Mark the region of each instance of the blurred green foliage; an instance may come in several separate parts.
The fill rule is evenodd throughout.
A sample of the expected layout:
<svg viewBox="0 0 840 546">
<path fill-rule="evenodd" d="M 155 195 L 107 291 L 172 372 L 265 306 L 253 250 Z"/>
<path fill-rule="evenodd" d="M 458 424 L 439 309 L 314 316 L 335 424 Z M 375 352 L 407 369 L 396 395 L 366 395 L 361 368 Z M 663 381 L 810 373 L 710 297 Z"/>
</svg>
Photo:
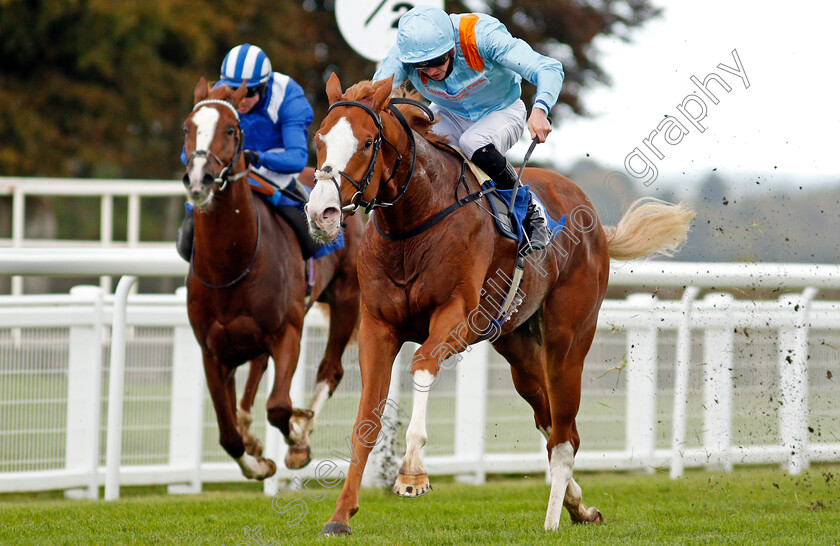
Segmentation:
<svg viewBox="0 0 840 546">
<path fill-rule="evenodd" d="M 248 2 L 219 0 L 0 0 L 0 163 L 0 176 L 45 176 L 143 178 L 174 178 L 179 176 L 180 126 L 192 103 L 192 91 L 200 76 L 216 79 L 222 58 L 233 45 L 245 42 L 257 44 L 267 52 L 275 70 L 289 74 L 303 86 L 316 111 L 315 127 L 327 108 L 324 83 L 331 72 L 337 72 L 346 86 L 372 75 L 376 66 L 353 52 L 343 40 L 335 22 L 332 0 L 257 0 Z M 486 1 L 487 11 L 501 19 L 515 35 L 523 38 L 539 50 L 559 57 L 566 67 L 566 83 L 560 100 L 574 111 L 581 112 L 580 94 L 595 81 L 607 81 L 592 44 L 594 37 L 608 35 L 620 38 L 659 12 L 645 0 L 604 0 L 596 7 L 568 0 Z M 445 9 L 454 12 L 469 11 L 462 2 L 448 1 Z"/>
</svg>

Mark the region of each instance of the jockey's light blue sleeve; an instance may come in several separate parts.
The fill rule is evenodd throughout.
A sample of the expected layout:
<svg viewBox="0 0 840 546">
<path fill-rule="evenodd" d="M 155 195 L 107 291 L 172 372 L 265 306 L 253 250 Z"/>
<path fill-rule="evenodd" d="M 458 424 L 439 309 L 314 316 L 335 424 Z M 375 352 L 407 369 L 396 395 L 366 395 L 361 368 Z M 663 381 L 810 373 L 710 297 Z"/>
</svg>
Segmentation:
<svg viewBox="0 0 840 546">
<path fill-rule="evenodd" d="M 396 87 L 404 82 L 408 76 L 404 64 L 399 59 L 399 47 L 395 44 L 383 60 L 373 77 L 374 81 L 382 80 L 394 75 L 393 86 Z"/>
<path fill-rule="evenodd" d="M 536 53 L 525 41 L 513 37 L 499 21 L 490 18 L 480 20 L 477 26 L 477 44 L 480 55 L 484 58 L 495 62 L 517 73 L 536 86 L 536 91 L 534 107 L 538 107 L 548 113 L 557 102 L 564 78 L 563 65 L 555 59 Z"/>
</svg>

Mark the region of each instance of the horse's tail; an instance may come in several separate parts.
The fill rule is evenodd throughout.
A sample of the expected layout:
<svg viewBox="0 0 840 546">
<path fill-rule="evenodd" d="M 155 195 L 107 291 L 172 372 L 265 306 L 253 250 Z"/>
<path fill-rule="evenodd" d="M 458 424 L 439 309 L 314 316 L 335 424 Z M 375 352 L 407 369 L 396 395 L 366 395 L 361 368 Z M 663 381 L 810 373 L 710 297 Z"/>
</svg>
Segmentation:
<svg viewBox="0 0 840 546">
<path fill-rule="evenodd" d="M 642 198 L 633 202 L 615 227 L 604 226 L 608 241 L 610 257 L 617 260 L 630 260 L 656 253 L 671 257 L 679 245 L 685 241 L 691 220 L 696 214 L 687 203 L 672 204 L 654 198 Z"/>
</svg>

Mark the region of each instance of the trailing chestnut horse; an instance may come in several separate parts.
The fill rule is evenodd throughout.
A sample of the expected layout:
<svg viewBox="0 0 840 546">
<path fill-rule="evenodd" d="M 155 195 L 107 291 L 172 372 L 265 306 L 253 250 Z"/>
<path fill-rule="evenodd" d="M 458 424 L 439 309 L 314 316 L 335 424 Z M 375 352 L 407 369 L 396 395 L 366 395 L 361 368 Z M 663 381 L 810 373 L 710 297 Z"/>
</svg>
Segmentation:
<svg viewBox="0 0 840 546">
<path fill-rule="evenodd" d="M 529 255 L 519 290 L 524 299 L 505 321 L 490 322 L 501 300 L 492 284 L 496 272 L 513 273 L 517 242 L 501 237 L 483 199 L 443 215 L 456 199 L 468 200 L 459 179 L 464 177 L 470 193 L 480 189 L 473 175 L 464 173 L 460 156 L 432 144 L 431 124 L 417 107 L 401 107 L 409 121 L 403 124 L 391 99 L 392 80 L 361 82 L 344 92 L 334 74 L 326 85 L 331 108 L 315 137 L 317 152 L 316 184 L 306 209 L 312 235 L 328 241 L 340 230 L 341 211 L 363 207 L 373 210 L 374 227 L 365 232 L 359 253 L 362 306 L 359 340 L 362 392 L 352 447 L 356 455 L 333 513 L 322 534 L 350 533 L 349 519 L 358 509 L 359 485 L 369 452 L 381 428 L 379 409 L 388 392 L 392 362 L 404 341 L 420 342 L 411 366 L 415 389 L 412 414 L 406 435 L 407 449 L 393 491 L 404 497 L 420 496 L 431 488 L 419 454 L 427 439 L 425 420 L 429 390 L 443 360 L 464 350 L 468 345 L 488 336 L 494 348 L 509 361 L 515 389 L 533 408 L 537 428 L 546 436 L 552 488 L 544 526 L 556 530 L 563 505 L 569 510 L 572 522 L 601 522 L 599 510 L 583 505 L 581 489 L 571 475 L 580 440 L 575 422 L 580 400 L 582 368 L 596 329 L 599 308 L 607 290 L 610 257 L 627 260 L 658 252 L 667 253 L 684 241 L 693 213 L 686 204 L 673 205 L 658 201 L 633 203 L 615 228 L 602 226 L 586 195 L 567 178 L 544 169 L 524 169 L 522 183 L 530 185 L 554 219 L 568 214 L 566 226 L 546 250 Z"/>
<path fill-rule="evenodd" d="M 289 446 L 285 462 L 289 468 L 301 468 L 311 460 L 309 438 L 316 416 L 343 376 L 341 356 L 356 326 L 359 313 L 359 292 L 356 258 L 363 226 L 361 218 L 346 222 L 345 247 L 315 260 L 311 301 L 326 302 L 330 308 L 330 324 L 327 348 L 318 370 L 314 395 L 308 410 L 293 408 L 289 394 L 290 384 L 298 359 L 306 305 L 307 277 L 299 242 L 289 224 L 277 216 L 263 199 L 254 195 L 247 177 L 248 172 L 242 153 L 243 136 L 236 107 L 247 92 L 244 83 L 236 92 L 225 86 L 211 90 L 203 77 L 194 90 L 195 107 L 184 123 L 185 153 L 189 159 L 183 181 L 195 215 L 194 251 L 187 281 L 189 319 L 202 350 L 207 382 L 216 413 L 222 448 L 239 463 L 245 477 L 264 480 L 276 472 L 275 462 L 262 457 L 262 445 L 249 428 L 251 407 L 269 355 L 275 363 L 274 385 L 267 402 L 268 421 L 282 432 Z M 235 369 L 247 360 L 253 360 L 240 407 L 236 408 Z"/>
</svg>

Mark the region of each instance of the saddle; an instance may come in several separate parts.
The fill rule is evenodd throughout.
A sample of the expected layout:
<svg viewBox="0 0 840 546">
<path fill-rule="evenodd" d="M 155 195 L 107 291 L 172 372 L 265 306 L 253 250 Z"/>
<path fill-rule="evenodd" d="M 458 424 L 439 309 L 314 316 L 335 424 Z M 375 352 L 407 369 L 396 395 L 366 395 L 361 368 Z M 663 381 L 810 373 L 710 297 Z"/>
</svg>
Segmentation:
<svg viewBox="0 0 840 546">
<path fill-rule="evenodd" d="M 548 215 L 545 207 L 536 195 L 532 193 L 527 185 L 521 186 L 516 196 L 516 202 L 511 211 L 512 190 L 495 189 L 495 182 L 481 169 L 466 157 L 461 149 L 453 145 L 448 145 L 451 149 L 459 154 L 467 164 L 483 190 L 494 189 L 484 194 L 487 198 L 499 232 L 505 237 L 521 243 L 523 234 L 522 224 L 527 214 L 530 193 L 547 222 L 547 226 L 552 234 L 551 240 L 565 227 L 567 215 L 563 215 L 558 221 Z"/>
<path fill-rule="evenodd" d="M 312 239 L 303 207 L 308 201 L 311 190 L 294 178 L 286 188 L 279 188 L 263 177 L 252 171 L 249 175 L 249 181 L 253 192 L 260 194 L 272 207 L 292 228 L 299 242 L 304 260 L 323 257 L 344 246 L 343 233 L 340 232 L 336 240 L 328 244 L 323 245 Z"/>
</svg>

